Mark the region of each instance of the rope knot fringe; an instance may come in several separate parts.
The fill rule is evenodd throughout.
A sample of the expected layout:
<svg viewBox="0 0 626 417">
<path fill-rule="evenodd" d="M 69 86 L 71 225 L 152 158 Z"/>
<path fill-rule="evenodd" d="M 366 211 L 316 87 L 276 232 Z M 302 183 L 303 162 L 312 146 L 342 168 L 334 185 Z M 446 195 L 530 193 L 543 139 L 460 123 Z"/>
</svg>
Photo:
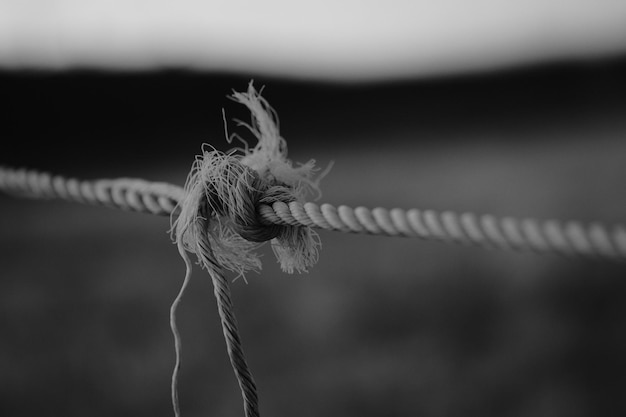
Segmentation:
<svg viewBox="0 0 626 417">
<path fill-rule="evenodd" d="M 289 203 L 294 201 L 304 203 L 308 194 L 320 194 L 319 185 L 320 178 L 314 178 L 317 170 L 314 159 L 295 167 L 287 157 L 287 147 L 285 139 L 280 136 L 277 115 L 267 102 L 255 89 L 251 81 L 246 93 L 234 92 L 231 99 L 248 107 L 252 116 L 251 125 L 238 120 L 238 125 L 247 127 L 259 142 L 251 150 L 246 147 L 242 156 L 235 149 L 225 154 L 205 144 L 201 155 L 196 158 L 185 186 L 185 194 L 179 205 L 180 212 L 172 225 L 173 240 L 183 244 L 185 250 L 197 254 L 196 242 L 200 233 L 206 233 L 196 227 L 201 205 L 208 204 L 209 224 L 208 236 L 217 262 L 225 268 L 241 275 L 250 270 L 258 271 L 262 268 L 259 257 L 255 252 L 259 243 L 271 240 L 272 248 L 283 271 L 288 273 L 305 272 L 317 262 L 320 243 L 317 233 L 309 227 L 274 225 L 263 224 L 256 210 L 260 203 L 271 204 L 278 201 Z"/>
<path fill-rule="evenodd" d="M 296 167 L 287 158 L 286 141 L 279 134 L 277 115 L 250 83 L 246 93 L 233 93 L 232 99 L 248 107 L 252 115 L 252 124 L 240 123 L 253 133 L 258 142 L 253 149 L 244 148 L 241 155 L 235 149 L 225 154 L 205 144 L 202 148 L 202 154 L 196 157 L 184 188 L 184 194 L 178 203 L 178 217 L 172 216 L 171 234 L 186 265 L 185 278 L 179 293 L 170 308 L 170 323 L 174 337 L 176 361 L 172 377 L 172 400 L 175 416 L 180 417 L 177 386 L 181 360 L 181 341 L 176 322 L 176 312 L 190 279 L 192 268 L 188 253 L 195 253 L 199 264 L 207 270 L 212 280 L 228 354 L 243 397 L 246 417 L 259 417 L 256 387 L 244 355 L 228 284 L 222 269 L 228 269 L 242 276 L 249 270 L 259 271 L 261 267 L 259 256 L 255 251 L 261 243 L 269 240 L 283 271 L 290 273 L 306 271 L 317 262 L 320 243 L 317 233 L 309 227 L 285 225 L 264 225 L 256 211 L 259 204 L 303 202 L 308 193 L 319 193 L 319 178 L 314 178 L 316 170 L 314 159 Z"/>
</svg>

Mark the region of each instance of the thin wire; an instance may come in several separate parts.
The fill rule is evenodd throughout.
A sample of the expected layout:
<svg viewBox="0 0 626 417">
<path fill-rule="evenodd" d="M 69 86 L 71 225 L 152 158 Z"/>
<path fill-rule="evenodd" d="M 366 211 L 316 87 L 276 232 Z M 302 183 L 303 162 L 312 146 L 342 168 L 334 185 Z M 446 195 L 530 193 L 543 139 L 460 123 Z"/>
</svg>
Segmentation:
<svg viewBox="0 0 626 417">
<path fill-rule="evenodd" d="M 190 259 L 183 247 L 180 243 L 178 247 L 180 254 L 184 261 L 186 269 L 184 280 L 180 289 L 170 308 L 170 326 L 174 338 L 175 350 L 175 364 L 171 380 L 171 395 L 173 408 L 175 417 L 181 417 L 178 392 L 178 386 L 179 374 L 181 366 L 182 350 L 181 336 L 178 329 L 177 320 L 177 310 L 190 281 L 192 270 L 192 264 Z"/>
<path fill-rule="evenodd" d="M 568 256 L 583 256 L 615 260 L 626 259 L 626 228 L 619 224 L 608 228 L 596 221 L 586 225 L 574 221 L 564 222 L 553 220 L 541 221 L 534 219 L 497 218 L 490 215 L 478 216 L 472 213 L 437 212 L 430 210 L 412 210 L 376 208 L 372 210 L 364 207 L 353 208 L 343 205 L 336 207 L 328 204 L 275 202 L 271 205 L 260 204 L 257 208 L 259 217 L 264 225 L 291 225 L 317 228 L 334 231 L 394 236 L 413 237 L 492 248 L 526 250 L 538 253 L 558 253 Z M 183 188 L 166 183 L 124 178 L 113 180 L 82 181 L 23 169 L 14 169 L 0 166 L 0 190 L 23 197 L 48 199 L 55 198 L 88 204 L 101 205 L 160 215 L 170 215 L 183 195 Z"/>
</svg>

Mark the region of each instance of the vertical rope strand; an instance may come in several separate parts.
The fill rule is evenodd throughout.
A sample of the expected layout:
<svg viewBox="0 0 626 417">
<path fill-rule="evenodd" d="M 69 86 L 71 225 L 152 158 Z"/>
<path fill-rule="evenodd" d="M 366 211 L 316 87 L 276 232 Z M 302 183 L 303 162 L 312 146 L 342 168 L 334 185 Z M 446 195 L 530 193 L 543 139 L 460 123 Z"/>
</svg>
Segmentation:
<svg viewBox="0 0 626 417">
<path fill-rule="evenodd" d="M 259 417 L 257 388 L 245 357 L 234 311 L 229 284 L 224 275 L 223 269 L 215 260 L 206 231 L 209 226 L 207 216 L 201 215 L 197 219 L 200 232 L 198 243 L 198 255 L 211 277 L 213 285 L 223 332 L 230 361 L 243 396 L 245 417 Z"/>
<path fill-rule="evenodd" d="M 172 404 L 175 416 L 176 417 L 181 417 L 178 393 L 178 386 L 179 372 L 181 367 L 182 349 L 181 337 L 177 325 L 177 310 L 185 291 L 189 284 L 192 272 L 192 265 L 191 261 L 186 253 L 182 244 L 178 244 L 179 251 L 185 263 L 186 269 L 184 280 L 180 290 L 170 308 L 170 326 L 174 338 L 175 348 L 175 364 L 171 381 L 171 392 Z"/>
</svg>

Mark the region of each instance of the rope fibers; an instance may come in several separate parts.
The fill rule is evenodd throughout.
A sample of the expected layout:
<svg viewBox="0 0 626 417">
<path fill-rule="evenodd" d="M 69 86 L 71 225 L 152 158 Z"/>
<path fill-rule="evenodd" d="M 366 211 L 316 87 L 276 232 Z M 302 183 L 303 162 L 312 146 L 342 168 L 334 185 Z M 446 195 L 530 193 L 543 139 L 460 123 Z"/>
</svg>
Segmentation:
<svg viewBox="0 0 626 417">
<path fill-rule="evenodd" d="M 262 242 L 271 241 L 273 251 L 285 272 L 304 272 L 317 262 L 320 242 L 315 229 L 376 235 L 414 237 L 493 248 L 510 249 L 615 260 L 626 260 L 626 228 L 620 224 L 609 228 L 597 222 L 586 225 L 573 221 L 497 218 L 490 215 L 459 214 L 449 211 L 391 209 L 322 205 L 306 201 L 309 194 L 320 194 L 319 182 L 325 173 L 318 175 L 313 159 L 296 167 L 287 158 L 287 143 L 279 134 L 276 113 L 250 83 L 247 93 L 233 93 L 232 99 L 248 107 L 252 115 L 252 124 L 238 122 L 252 132 L 258 141 L 254 148 L 222 153 L 206 144 L 195 160 L 185 186 L 127 178 L 90 180 L 79 180 L 31 170 L 0 166 L 0 190 L 16 196 L 41 199 L 57 199 L 161 215 L 171 216 L 171 234 L 187 267 L 183 283 L 170 309 L 170 323 L 174 339 L 176 360 L 172 376 L 171 394 L 175 417 L 181 416 L 177 385 L 181 364 L 181 343 L 176 321 L 176 312 L 191 277 L 192 264 L 188 254 L 196 254 L 199 263 L 211 277 L 228 355 L 242 395 L 246 417 L 259 417 L 257 388 L 245 357 L 225 269 L 242 276 L 249 270 L 260 270 L 261 264 L 255 250 Z"/>
</svg>

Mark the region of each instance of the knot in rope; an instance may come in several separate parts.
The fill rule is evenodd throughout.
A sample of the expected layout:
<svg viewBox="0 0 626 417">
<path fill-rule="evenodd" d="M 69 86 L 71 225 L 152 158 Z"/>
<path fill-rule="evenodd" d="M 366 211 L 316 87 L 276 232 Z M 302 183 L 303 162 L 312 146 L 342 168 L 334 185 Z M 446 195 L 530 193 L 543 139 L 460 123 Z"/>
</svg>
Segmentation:
<svg viewBox="0 0 626 417">
<path fill-rule="evenodd" d="M 261 270 L 260 258 L 254 251 L 262 242 L 271 241 L 272 248 L 283 270 L 290 273 L 295 271 L 302 272 L 317 262 L 319 242 L 318 235 L 309 227 L 263 223 L 257 209 L 262 204 L 304 202 L 307 192 L 318 191 L 318 180 L 314 180 L 315 166 L 314 160 L 295 168 L 287 158 L 287 143 L 279 134 L 276 114 L 269 105 L 256 91 L 251 83 L 246 93 L 234 93 L 232 99 L 249 107 L 253 122 L 249 125 L 239 121 L 254 134 L 259 141 L 253 149 L 234 150 L 225 154 L 205 144 L 202 148 L 202 154 L 196 157 L 177 206 L 179 210 L 173 212 L 171 233 L 185 262 L 187 270 L 182 287 L 170 310 L 170 321 L 175 340 L 176 363 L 172 379 L 172 399 L 176 417 L 180 416 L 177 388 L 181 346 L 176 320 L 176 311 L 191 275 L 191 264 L 188 253 L 195 253 L 199 263 L 211 276 L 228 354 L 243 397 L 246 417 L 259 417 L 258 398 L 255 383 L 244 356 L 228 282 L 222 270 L 227 269 L 242 275 L 249 270 Z"/>
<path fill-rule="evenodd" d="M 223 267 L 241 275 L 250 270 L 258 271 L 261 267 L 259 256 L 254 252 L 260 242 L 271 241 L 273 251 L 285 272 L 305 272 L 318 261 L 319 236 L 309 227 L 263 223 L 257 209 L 263 204 L 304 202 L 309 193 L 319 193 L 319 179 L 313 179 L 316 171 L 314 159 L 295 167 L 287 157 L 287 147 L 285 139 L 280 136 L 276 114 L 264 98 L 259 95 L 251 83 L 246 93 L 234 93 L 232 99 L 247 106 L 252 115 L 252 124 L 237 121 L 239 126 L 244 126 L 252 132 L 258 141 L 254 148 L 236 149 L 226 153 L 216 150 L 208 145 L 203 145 L 202 154 L 196 157 L 186 183 L 183 196 L 178 205 L 179 209 L 178 217 L 172 220 L 172 238 L 187 251 L 198 254 L 197 243 L 200 236 L 206 234 L 217 262 Z M 197 225 L 202 212 L 201 205 L 208 205 L 208 230 L 200 230 Z"/>
<path fill-rule="evenodd" d="M 278 185 L 273 185 L 259 176 L 257 172 L 233 159 L 231 164 L 224 164 L 222 173 L 216 173 L 217 177 L 205 179 L 206 199 L 204 203 L 208 205 L 209 216 L 227 218 L 235 232 L 245 240 L 258 243 L 269 241 L 279 236 L 283 230 L 285 226 L 262 223 L 258 213 L 258 207 L 262 203 L 282 201 L 287 203 L 297 200 L 286 186 Z M 209 152 L 206 157 L 211 158 L 227 158 L 227 155 L 217 152 L 213 153 Z"/>
</svg>

